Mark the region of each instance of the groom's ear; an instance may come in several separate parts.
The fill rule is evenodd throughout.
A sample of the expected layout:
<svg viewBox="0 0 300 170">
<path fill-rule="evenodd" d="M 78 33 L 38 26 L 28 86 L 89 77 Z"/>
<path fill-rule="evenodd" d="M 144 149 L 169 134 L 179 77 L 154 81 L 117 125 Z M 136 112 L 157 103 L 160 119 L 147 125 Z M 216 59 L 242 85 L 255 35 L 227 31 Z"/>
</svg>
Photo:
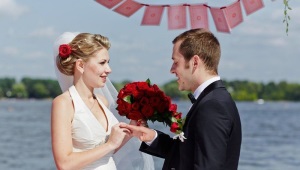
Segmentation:
<svg viewBox="0 0 300 170">
<path fill-rule="evenodd" d="M 75 64 L 75 68 L 81 73 L 85 72 L 84 71 L 84 61 L 81 59 L 77 59 Z"/>
<path fill-rule="evenodd" d="M 198 66 L 199 68 L 200 61 L 200 57 L 197 55 L 195 55 L 191 58 L 192 62 L 192 66 L 195 70 Z"/>
</svg>

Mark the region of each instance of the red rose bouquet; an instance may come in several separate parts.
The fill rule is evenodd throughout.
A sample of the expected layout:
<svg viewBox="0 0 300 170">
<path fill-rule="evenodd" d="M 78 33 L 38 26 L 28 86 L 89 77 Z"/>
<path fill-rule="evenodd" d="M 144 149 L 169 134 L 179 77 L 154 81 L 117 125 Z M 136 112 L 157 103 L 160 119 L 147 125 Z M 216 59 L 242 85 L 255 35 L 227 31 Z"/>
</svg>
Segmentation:
<svg viewBox="0 0 300 170">
<path fill-rule="evenodd" d="M 164 93 L 156 84 L 151 85 L 150 80 L 148 79 L 144 82 L 133 82 L 125 85 L 119 92 L 117 98 L 117 102 L 118 106 L 116 108 L 121 116 L 125 116 L 129 119 L 140 121 L 141 120 L 145 121 L 149 120 L 153 122 L 157 121 L 165 124 L 170 127 L 170 131 L 177 134 L 181 134 L 184 121 L 181 117 L 182 113 L 177 112 L 177 105 L 171 103 L 171 98 Z"/>
</svg>

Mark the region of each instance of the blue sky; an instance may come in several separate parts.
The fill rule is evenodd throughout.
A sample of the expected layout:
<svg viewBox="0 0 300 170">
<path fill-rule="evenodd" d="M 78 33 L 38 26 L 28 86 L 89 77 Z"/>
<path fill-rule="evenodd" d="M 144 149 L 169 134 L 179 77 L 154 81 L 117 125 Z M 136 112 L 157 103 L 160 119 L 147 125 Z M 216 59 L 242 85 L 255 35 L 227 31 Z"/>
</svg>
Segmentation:
<svg viewBox="0 0 300 170">
<path fill-rule="evenodd" d="M 168 30 L 166 10 L 164 11 L 160 26 L 140 26 L 144 11 L 144 7 L 128 18 L 108 9 L 92 0 L 0 0 L 0 69 L 0 77 L 12 77 L 18 79 L 25 77 L 38 78 L 48 78 L 55 79 L 53 56 L 53 43 L 57 36 L 66 31 L 73 31 L 97 33 L 108 36 L 112 44 L 110 51 L 112 73 L 109 78 L 114 81 L 130 80 L 135 81 L 141 81 L 150 78 L 153 83 L 162 84 L 176 78 L 169 71 L 171 64 L 172 41 L 175 36 L 188 29 L 174 30 Z M 284 81 L 300 83 L 300 64 L 300 0 L 289 1 L 292 10 L 288 12 L 291 18 L 288 37 L 285 32 L 285 25 L 282 21 L 284 5 L 281 0 L 263 0 L 265 7 L 247 17 L 242 7 L 244 21 L 232 30 L 230 34 L 217 32 L 209 12 L 210 29 L 220 40 L 222 51 L 219 72 L 221 78 L 228 80 L 248 80 L 257 82 Z M 155 4 L 207 3 L 211 6 L 219 7 L 228 5 L 237 0 L 141 0 L 136 0 L 137 2 Z"/>
</svg>

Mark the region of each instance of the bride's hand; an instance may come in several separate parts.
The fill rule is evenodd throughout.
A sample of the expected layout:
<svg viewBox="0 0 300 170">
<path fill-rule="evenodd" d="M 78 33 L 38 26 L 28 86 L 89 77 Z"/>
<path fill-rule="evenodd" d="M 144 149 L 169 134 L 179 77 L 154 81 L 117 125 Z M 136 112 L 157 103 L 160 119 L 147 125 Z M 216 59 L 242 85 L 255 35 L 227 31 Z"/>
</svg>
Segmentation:
<svg viewBox="0 0 300 170">
<path fill-rule="evenodd" d="M 122 123 L 119 123 L 113 126 L 111 130 L 111 133 L 107 142 L 107 143 L 111 145 L 113 149 L 117 149 L 122 143 L 125 137 L 129 135 L 131 136 L 130 134 L 130 130 L 129 130 L 123 126 L 127 124 L 120 122 Z"/>
<path fill-rule="evenodd" d="M 131 134 L 131 135 L 136 137 L 142 141 L 147 142 L 151 141 L 155 138 L 156 134 L 156 131 L 143 126 L 139 126 L 126 124 L 122 124 L 121 127 L 123 127 L 129 130 L 130 130 Z"/>
</svg>

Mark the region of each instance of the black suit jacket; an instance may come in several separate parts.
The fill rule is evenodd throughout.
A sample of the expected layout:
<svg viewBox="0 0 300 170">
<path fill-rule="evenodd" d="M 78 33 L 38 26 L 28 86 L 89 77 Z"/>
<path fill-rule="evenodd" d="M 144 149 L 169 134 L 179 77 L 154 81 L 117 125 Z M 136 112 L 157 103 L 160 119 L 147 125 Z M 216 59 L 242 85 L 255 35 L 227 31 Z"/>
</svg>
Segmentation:
<svg viewBox="0 0 300 170">
<path fill-rule="evenodd" d="M 140 146 L 140 151 L 156 156 L 160 157 L 165 159 L 163 170 L 211 170 L 236 170 L 238 167 L 241 143 L 241 126 L 239 114 L 235 103 L 223 84 L 221 80 L 219 80 L 211 84 L 202 92 L 193 105 L 187 115 L 183 130 L 186 138 L 183 143 L 178 139 L 174 140 L 168 135 L 158 131 L 158 136 L 149 147 L 145 142 Z"/>
</svg>

